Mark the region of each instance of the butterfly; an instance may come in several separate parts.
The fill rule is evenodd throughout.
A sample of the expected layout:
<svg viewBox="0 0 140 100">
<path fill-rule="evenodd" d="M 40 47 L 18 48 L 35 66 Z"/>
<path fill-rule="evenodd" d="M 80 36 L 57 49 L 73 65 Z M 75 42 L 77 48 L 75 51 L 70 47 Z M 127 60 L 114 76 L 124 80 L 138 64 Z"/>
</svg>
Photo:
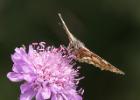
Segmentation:
<svg viewBox="0 0 140 100">
<path fill-rule="evenodd" d="M 102 58 L 93 52 L 88 49 L 84 44 L 85 43 L 83 43 L 72 34 L 69 30 L 66 24 L 63 19 L 61 14 L 59 12 L 58 15 L 62 23 L 62 25 L 68 37 L 69 41 L 68 49 L 72 51 L 76 57 L 76 59 L 77 61 L 86 63 L 94 65 L 96 67 L 100 68 L 101 70 L 105 70 L 110 71 L 115 73 L 124 75 L 125 73 L 111 64 L 107 61 Z"/>
</svg>

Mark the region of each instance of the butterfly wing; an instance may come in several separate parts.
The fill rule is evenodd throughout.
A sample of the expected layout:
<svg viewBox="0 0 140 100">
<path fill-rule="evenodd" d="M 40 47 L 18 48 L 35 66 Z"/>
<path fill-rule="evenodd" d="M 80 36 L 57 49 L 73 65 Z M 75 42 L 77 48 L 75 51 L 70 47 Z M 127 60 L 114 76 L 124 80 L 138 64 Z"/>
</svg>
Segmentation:
<svg viewBox="0 0 140 100">
<path fill-rule="evenodd" d="M 83 62 L 94 65 L 95 66 L 101 69 L 101 70 L 105 70 L 120 74 L 124 74 L 124 72 L 120 70 L 105 60 L 96 54 L 92 52 L 86 48 L 87 49 L 83 48 L 79 48 L 81 49 L 77 50 L 76 54 L 76 58 L 79 62 Z"/>
</svg>

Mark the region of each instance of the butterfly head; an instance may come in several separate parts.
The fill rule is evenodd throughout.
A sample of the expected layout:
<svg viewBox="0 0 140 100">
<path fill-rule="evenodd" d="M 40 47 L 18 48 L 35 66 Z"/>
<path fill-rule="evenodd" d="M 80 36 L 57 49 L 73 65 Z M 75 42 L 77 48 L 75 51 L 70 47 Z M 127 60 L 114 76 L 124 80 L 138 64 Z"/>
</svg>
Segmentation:
<svg viewBox="0 0 140 100">
<path fill-rule="evenodd" d="M 70 38 L 69 41 L 68 49 L 73 50 L 71 51 L 76 51 L 80 49 L 81 48 L 85 48 L 84 42 L 83 44 L 80 40 L 79 40 L 74 37 L 72 40 Z"/>
</svg>

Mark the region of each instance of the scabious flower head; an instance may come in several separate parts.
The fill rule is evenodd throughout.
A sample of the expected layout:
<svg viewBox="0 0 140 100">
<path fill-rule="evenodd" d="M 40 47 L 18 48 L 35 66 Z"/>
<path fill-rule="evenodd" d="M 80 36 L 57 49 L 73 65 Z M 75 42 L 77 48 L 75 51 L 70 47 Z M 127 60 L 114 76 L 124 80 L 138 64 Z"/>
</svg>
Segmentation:
<svg viewBox="0 0 140 100">
<path fill-rule="evenodd" d="M 82 100 L 81 94 L 77 91 L 76 90 L 78 81 L 79 83 L 80 78 L 78 78 L 79 74 L 78 72 L 78 68 L 73 69 L 74 64 L 73 63 L 74 55 L 70 54 L 66 47 L 60 46 L 59 48 L 49 47 L 45 47 L 45 46 L 44 42 L 43 42 L 35 44 L 29 45 L 29 49 L 26 53 L 27 50 L 23 47 L 17 48 L 15 49 L 15 53 L 11 56 L 12 58 L 13 63 L 12 72 L 7 73 L 7 76 L 10 80 L 14 82 L 18 82 L 22 81 L 23 82 L 20 87 L 21 92 L 20 99 L 21 100 L 30 100 L 34 98 L 37 100 Z"/>
</svg>

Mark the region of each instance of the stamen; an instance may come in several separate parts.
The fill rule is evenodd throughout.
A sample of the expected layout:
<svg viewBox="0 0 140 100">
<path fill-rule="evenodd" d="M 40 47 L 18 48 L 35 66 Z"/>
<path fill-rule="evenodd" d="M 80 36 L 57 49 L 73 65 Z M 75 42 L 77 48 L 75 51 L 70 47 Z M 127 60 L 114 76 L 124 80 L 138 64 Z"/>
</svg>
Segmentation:
<svg viewBox="0 0 140 100">
<path fill-rule="evenodd" d="M 41 42 L 39 43 L 32 43 L 33 49 L 34 49 L 38 52 L 43 52 L 46 48 L 45 44 L 46 46 L 46 43 L 45 42 Z"/>
</svg>

